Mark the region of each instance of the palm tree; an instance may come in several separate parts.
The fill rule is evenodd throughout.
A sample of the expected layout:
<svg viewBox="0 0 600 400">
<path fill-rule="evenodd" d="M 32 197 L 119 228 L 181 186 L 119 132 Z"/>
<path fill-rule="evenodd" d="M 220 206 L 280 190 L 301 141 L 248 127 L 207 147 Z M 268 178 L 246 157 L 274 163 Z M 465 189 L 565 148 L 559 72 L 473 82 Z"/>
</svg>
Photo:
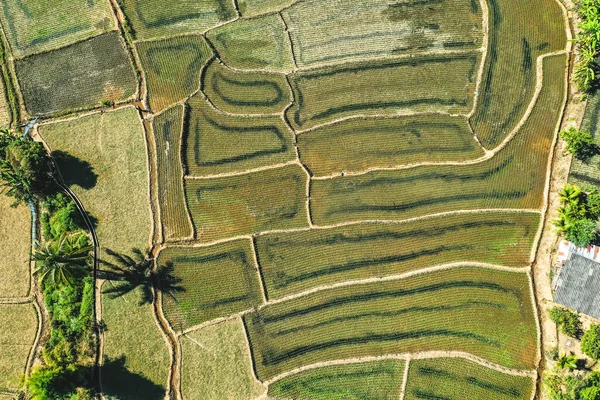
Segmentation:
<svg viewBox="0 0 600 400">
<path fill-rule="evenodd" d="M 559 192 L 559 201 L 564 204 L 579 204 L 581 192 L 580 186 L 565 184 L 563 188 Z"/>
<path fill-rule="evenodd" d="M 577 369 L 577 360 L 578 362 L 577 356 L 572 354 L 568 355 L 565 354 L 557 359 L 557 367 L 561 368 L 562 369 L 567 369 L 572 370 Z"/>
<path fill-rule="evenodd" d="M 91 245 L 80 246 L 72 242 L 68 236 L 64 235 L 56 241 L 39 245 L 33 255 L 36 266 L 33 274 L 39 274 L 42 284 L 50 284 L 54 285 L 61 284 L 71 286 L 76 273 L 90 264 L 90 253 L 93 249 Z"/>
</svg>

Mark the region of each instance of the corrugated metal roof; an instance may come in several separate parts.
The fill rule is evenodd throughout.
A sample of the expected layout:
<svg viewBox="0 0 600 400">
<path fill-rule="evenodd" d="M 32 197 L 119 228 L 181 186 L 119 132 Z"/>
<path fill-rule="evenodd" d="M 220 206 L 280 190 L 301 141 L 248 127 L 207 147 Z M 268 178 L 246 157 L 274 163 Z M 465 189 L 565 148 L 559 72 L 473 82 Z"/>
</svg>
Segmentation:
<svg viewBox="0 0 600 400">
<path fill-rule="evenodd" d="M 555 302 L 598 319 L 600 319 L 600 263 L 574 253 L 571 253 L 565 264 L 562 268 L 556 285 Z"/>
</svg>

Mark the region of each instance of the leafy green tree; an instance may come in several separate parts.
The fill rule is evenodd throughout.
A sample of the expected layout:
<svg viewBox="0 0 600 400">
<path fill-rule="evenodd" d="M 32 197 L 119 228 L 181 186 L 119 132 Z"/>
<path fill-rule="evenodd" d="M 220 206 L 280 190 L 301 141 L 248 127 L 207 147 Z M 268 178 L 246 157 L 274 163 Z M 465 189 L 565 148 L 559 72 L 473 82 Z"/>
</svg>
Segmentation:
<svg viewBox="0 0 600 400">
<path fill-rule="evenodd" d="M 560 307 L 553 307 L 548 310 L 549 316 L 552 321 L 556 323 L 560 331 L 569 336 L 573 337 L 577 337 L 580 330 L 580 321 L 577 314 L 564 308 Z"/>
<path fill-rule="evenodd" d="M 569 128 L 560 132 L 560 136 L 567 144 L 567 150 L 575 156 L 576 158 L 584 160 L 597 153 L 597 147 L 590 132 L 585 131 L 581 131 L 572 126 Z"/>
<path fill-rule="evenodd" d="M 577 364 L 578 358 L 574 355 L 568 355 L 564 354 L 557 359 L 557 366 L 562 369 L 567 369 L 572 370 L 577 369 Z"/>
<path fill-rule="evenodd" d="M 596 227 L 596 221 L 586 218 L 582 218 L 572 222 L 571 226 L 565 235 L 566 239 L 574 244 L 578 247 L 585 247 L 591 244 L 596 238 L 598 233 Z"/>
<path fill-rule="evenodd" d="M 39 274 L 42 284 L 59 285 L 72 285 L 74 277 L 90 262 L 90 253 L 93 249 L 89 242 L 82 244 L 80 239 L 75 240 L 67 236 L 63 236 L 58 240 L 53 242 L 41 244 L 34 253 L 33 258 L 36 262 L 35 274 Z"/>
<path fill-rule="evenodd" d="M 599 360 L 600 358 L 600 324 L 593 324 L 584 334 L 582 338 L 581 345 L 581 349 L 583 353 L 592 358 Z"/>
</svg>

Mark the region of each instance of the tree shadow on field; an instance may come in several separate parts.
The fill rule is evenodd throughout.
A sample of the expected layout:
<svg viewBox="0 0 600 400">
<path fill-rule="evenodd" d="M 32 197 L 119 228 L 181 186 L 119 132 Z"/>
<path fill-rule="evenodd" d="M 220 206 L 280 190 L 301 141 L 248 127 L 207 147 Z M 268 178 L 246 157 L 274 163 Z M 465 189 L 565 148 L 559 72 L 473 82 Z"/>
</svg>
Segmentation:
<svg viewBox="0 0 600 400">
<path fill-rule="evenodd" d="M 92 166 L 86 161 L 73 156 L 63 151 L 58 150 L 51 153 L 60 171 L 60 173 L 66 185 L 70 186 L 77 185 L 85 189 L 91 189 L 96 186 L 98 176 L 94 171 Z"/>
<path fill-rule="evenodd" d="M 123 355 L 115 359 L 106 358 L 101 368 L 102 375 L 102 387 L 105 398 L 113 400 L 164 400 L 166 393 L 166 389 L 162 386 L 155 383 L 143 376 L 130 371 L 126 368 L 126 357 Z"/>
<path fill-rule="evenodd" d="M 105 252 L 112 258 L 112 262 L 102 258 L 99 263 L 108 268 L 98 271 L 99 277 L 115 283 L 103 292 L 113 298 L 124 296 L 139 289 L 141 296 L 138 305 L 151 304 L 154 298 L 153 293 L 153 286 L 163 294 L 173 296 L 186 290 L 181 284 L 183 279 L 173 276 L 174 267 L 172 263 L 163 266 L 159 266 L 154 270 L 154 260 L 150 255 L 146 255 L 139 249 L 133 248 L 131 256 L 124 253 L 118 253 L 106 248 Z"/>
</svg>

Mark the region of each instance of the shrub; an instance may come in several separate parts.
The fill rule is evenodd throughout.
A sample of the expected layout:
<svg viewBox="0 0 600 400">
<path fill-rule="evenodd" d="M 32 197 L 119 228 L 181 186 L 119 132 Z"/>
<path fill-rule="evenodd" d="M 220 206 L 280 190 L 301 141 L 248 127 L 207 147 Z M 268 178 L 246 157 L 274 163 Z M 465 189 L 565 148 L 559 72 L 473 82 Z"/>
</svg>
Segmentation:
<svg viewBox="0 0 600 400">
<path fill-rule="evenodd" d="M 572 126 L 566 130 L 560 132 L 560 136 L 567 144 L 567 150 L 575 156 L 576 158 L 585 160 L 591 156 L 596 152 L 594 140 L 590 132 L 585 131 L 581 131 Z"/>
<path fill-rule="evenodd" d="M 550 319 L 558 325 L 559 330 L 563 333 L 572 337 L 576 337 L 580 329 L 580 322 L 577 314 L 576 313 L 560 307 L 553 307 L 548 311 Z"/>
<path fill-rule="evenodd" d="M 581 218 L 583 219 L 578 219 L 572 222 L 570 229 L 566 233 L 565 238 L 574 244 L 578 247 L 585 247 L 589 245 L 596 239 L 597 235 L 596 222 L 593 220 L 586 218 Z"/>
<path fill-rule="evenodd" d="M 581 345 L 581 349 L 583 353 L 596 360 L 600 359 L 600 324 L 594 324 L 590 326 L 590 329 L 585 332 L 582 338 Z"/>
</svg>

